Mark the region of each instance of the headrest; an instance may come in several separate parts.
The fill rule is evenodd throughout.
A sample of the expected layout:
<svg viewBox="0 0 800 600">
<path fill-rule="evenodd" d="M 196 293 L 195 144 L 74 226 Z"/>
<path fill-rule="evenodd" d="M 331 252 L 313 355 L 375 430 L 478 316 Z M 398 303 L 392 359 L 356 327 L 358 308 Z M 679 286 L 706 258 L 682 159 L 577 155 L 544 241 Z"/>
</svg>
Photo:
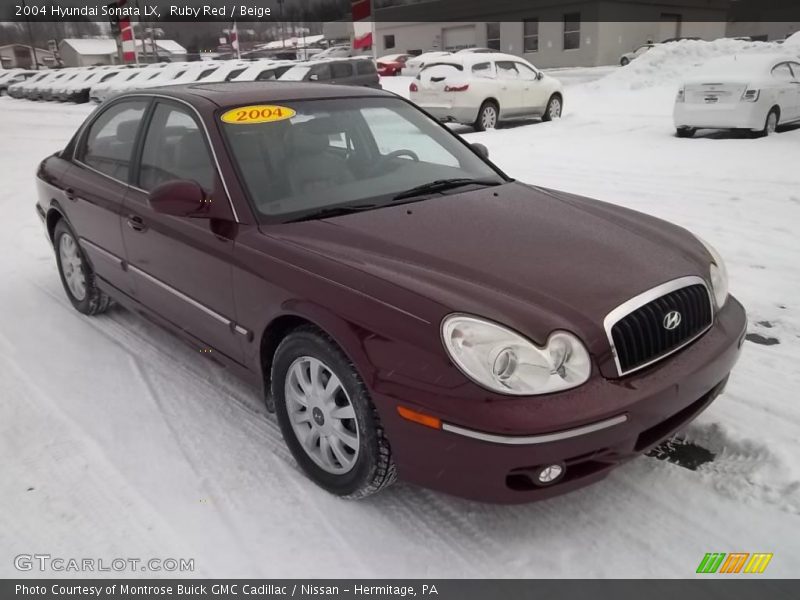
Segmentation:
<svg viewBox="0 0 800 600">
<path fill-rule="evenodd" d="M 117 140 L 123 142 L 133 142 L 140 122 L 136 120 L 128 120 L 130 121 L 125 121 L 118 124 L 116 134 Z"/>
<path fill-rule="evenodd" d="M 329 137 L 325 134 L 308 131 L 306 127 L 298 128 L 292 130 L 291 141 L 291 146 L 293 154 L 314 154 L 322 152 L 329 146 Z"/>
<path fill-rule="evenodd" d="M 203 167 L 208 165 L 208 155 L 204 144 L 203 137 L 199 130 L 193 130 L 185 133 L 179 140 L 176 146 L 175 161 L 178 166 L 184 168 Z"/>
</svg>

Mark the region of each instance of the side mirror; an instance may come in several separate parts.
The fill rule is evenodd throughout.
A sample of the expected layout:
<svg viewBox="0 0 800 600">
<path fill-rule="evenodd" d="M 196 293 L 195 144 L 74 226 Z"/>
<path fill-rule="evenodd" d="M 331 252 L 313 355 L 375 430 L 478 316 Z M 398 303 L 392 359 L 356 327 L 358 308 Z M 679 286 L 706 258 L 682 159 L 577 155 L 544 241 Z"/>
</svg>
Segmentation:
<svg viewBox="0 0 800 600">
<path fill-rule="evenodd" d="M 206 217 L 209 207 L 210 200 L 201 186 L 193 180 L 173 180 L 160 184 L 149 193 L 148 202 L 151 209 L 158 213 L 181 217 Z"/>
<path fill-rule="evenodd" d="M 474 151 L 487 160 L 489 157 L 489 153 L 488 148 L 484 145 L 480 143 L 471 143 L 470 145 Z"/>
<path fill-rule="evenodd" d="M 544 76 L 543 72 L 541 71 L 537 71 L 536 78 L 536 80 L 542 80 Z"/>
</svg>

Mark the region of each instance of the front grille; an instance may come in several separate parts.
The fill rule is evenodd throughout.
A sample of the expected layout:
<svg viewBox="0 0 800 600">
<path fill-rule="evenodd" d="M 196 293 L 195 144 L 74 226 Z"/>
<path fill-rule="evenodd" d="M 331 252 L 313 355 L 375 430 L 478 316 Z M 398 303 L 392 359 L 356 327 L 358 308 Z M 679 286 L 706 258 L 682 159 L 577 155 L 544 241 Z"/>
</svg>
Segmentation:
<svg viewBox="0 0 800 600">
<path fill-rule="evenodd" d="M 622 317 L 612 325 L 610 332 L 616 353 L 620 375 L 633 371 L 670 354 L 697 337 L 711 325 L 713 317 L 708 290 L 704 284 L 693 284 L 671 291 L 648 302 Z M 680 322 L 673 330 L 665 327 L 665 319 L 673 310 L 680 314 Z"/>
</svg>

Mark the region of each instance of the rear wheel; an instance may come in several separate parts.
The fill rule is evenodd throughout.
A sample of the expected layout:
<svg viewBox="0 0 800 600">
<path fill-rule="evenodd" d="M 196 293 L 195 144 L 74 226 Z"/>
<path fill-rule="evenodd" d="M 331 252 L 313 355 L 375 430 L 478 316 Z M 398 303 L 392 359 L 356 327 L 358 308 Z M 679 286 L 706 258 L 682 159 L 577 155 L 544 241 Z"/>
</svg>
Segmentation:
<svg viewBox="0 0 800 600">
<path fill-rule="evenodd" d="M 110 301 L 109 297 L 99 289 L 96 285 L 94 272 L 85 257 L 76 237 L 63 219 L 56 224 L 54 231 L 54 245 L 59 273 L 66 293 L 70 301 L 76 310 L 87 315 L 95 315 L 103 312 L 108 308 Z"/>
<path fill-rule="evenodd" d="M 299 465 L 314 482 L 331 493 L 348 498 L 361 498 L 377 492 L 390 485 L 395 479 L 395 469 L 388 441 L 385 436 L 378 414 L 371 401 L 368 392 L 355 367 L 333 341 L 315 327 L 300 328 L 289 334 L 277 348 L 272 367 L 271 384 L 277 417 L 286 443 Z"/>
<path fill-rule="evenodd" d="M 630 60 L 626 57 L 622 57 L 620 61 L 621 66 L 625 66 L 629 64 Z"/>
<path fill-rule="evenodd" d="M 776 132 L 777 127 L 779 119 L 779 111 L 777 108 L 773 107 L 769 112 L 766 117 L 764 126 L 761 130 L 757 132 L 758 135 L 764 137 L 768 136 Z"/>
<path fill-rule="evenodd" d="M 478 131 L 484 131 L 496 128 L 499 120 L 499 108 L 496 103 L 490 100 L 486 100 L 480 107 L 477 118 L 473 126 Z"/>
<path fill-rule="evenodd" d="M 696 128 L 688 127 L 680 127 L 676 129 L 676 133 L 677 137 L 682 138 L 689 138 L 693 137 L 696 132 Z"/>
<path fill-rule="evenodd" d="M 562 109 L 563 105 L 561 96 L 558 94 L 553 94 L 549 100 L 542 118 L 543 121 L 550 121 L 561 117 Z"/>
</svg>

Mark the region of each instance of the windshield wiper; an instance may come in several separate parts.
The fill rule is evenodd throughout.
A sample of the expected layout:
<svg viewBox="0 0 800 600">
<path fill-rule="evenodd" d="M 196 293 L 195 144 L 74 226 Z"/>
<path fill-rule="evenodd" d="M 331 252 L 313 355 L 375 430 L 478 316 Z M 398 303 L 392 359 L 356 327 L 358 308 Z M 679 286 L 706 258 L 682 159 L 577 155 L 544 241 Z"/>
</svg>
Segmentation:
<svg viewBox="0 0 800 600">
<path fill-rule="evenodd" d="M 410 198 L 430 193 L 442 192 L 451 189 L 468 185 L 496 186 L 503 183 L 492 179 L 462 178 L 450 178 L 437 180 L 411 188 L 393 197 L 394 201 Z"/>
<path fill-rule="evenodd" d="M 380 206 L 376 204 L 365 204 L 361 205 L 338 206 L 320 209 L 303 215 L 288 222 L 295 222 L 328 218 L 374 209 Z"/>
</svg>

